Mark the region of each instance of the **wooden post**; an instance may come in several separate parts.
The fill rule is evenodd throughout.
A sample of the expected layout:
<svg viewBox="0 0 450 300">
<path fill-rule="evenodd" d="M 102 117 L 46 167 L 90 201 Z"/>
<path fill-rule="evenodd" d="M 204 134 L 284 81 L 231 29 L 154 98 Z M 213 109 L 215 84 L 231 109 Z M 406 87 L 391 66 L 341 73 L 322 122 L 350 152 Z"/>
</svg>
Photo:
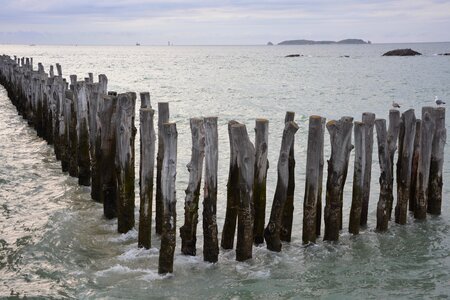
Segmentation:
<svg viewBox="0 0 450 300">
<path fill-rule="evenodd" d="M 60 64 L 58 63 L 56 63 L 56 67 L 58 76 L 61 77 L 62 77 L 62 69 Z"/>
<path fill-rule="evenodd" d="M 365 160 L 365 166 L 363 167 L 364 173 L 364 177 L 363 181 L 361 214 L 360 223 L 361 226 L 367 226 L 368 209 L 370 196 L 371 176 L 371 172 L 373 151 L 373 131 L 375 119 L 375 114 L 368 112 L 364 112 L 362 116 L 362 121 L 364 124 L 364 137 L 365 146 L 364 144 L 365 152 L 364 150 Z"/>
<path fill-rule="evenodd" d="M 377 133 L 378 154 L 380 169 L 380 176 L 379 180 L 380 186 L 380 191 L 379 198 L 377 206 L 377 224 L 376 229 L 379 231 L 387 231 L 388 227 L 388 222 L 390 218 L 389 213 L 389 204 L 393 202 L 392 181 L 392 174 L 387 134 L 386 127 L 386 120 L 382 119 L 375 120 L 375 125 Z"/>
<path fill-rule="evenodd" d="M 399 136 L 399 155 L 397 165 L 397 204 L 395 210 L 395 222 L 399 224 L 406 224 L 407 216 L 407 207 L 410 194 L 412 158 L 414 143 L 416 120 L 413 109 L 405 111 L 402 115 L 402 118 Z"/>
<path fill-rule="evenodd" d="M 163 124 L 169 122 L 169 103 L 165 102 L 158 102 L 158 140 L 157 163 L 157 169 L 156 188 L 155 207 L 156 205 L 155 214 L 155 228 L 156 234 L 161 234 L 162 232 L 163 215 L 164 203 L 163 203 L 161 187 L 162 185 L 161 181 L 162 171 L 162 164 L 164 157 L 164 145 L 162 136 L 163 130 Z"/>
<path fill-rule="evenodd" d="M 76 103 L 77 99 L 74 93 L 71 89 L 70 91 L 66 91 L 66 95 L 70 102 L 70 115 L 68 136 L 69 140 L 69 175 L 73 177 L 78 177 L 78 146 L 77 115 L 77 105 Z"/>
<path fill-rule="evenodd" d="M 116 121 L 117 117 L 115 112 L 117 104 L 117 96 L 104 96 L 100 103 L 98 117 L 99 115 L 99 133 L 101 138 L 99 167 L 100 165 L 100 180 L 102 188 L 100 200 L 103 204 L 104 211 L 104 215 L 107 219 L 111 219 L 117 217 L 117 186 L 116 173 L 114 170 L 114 164 L 116 153 Z"/>
<path fill-rule="evenodd" d="M 430 169 L 432 146 L 435 126 L 434 121 L 432 116 L 433 112 L 433 107 L 422 107 L 422 120 L 420 136 L 421 136 L 418 168 L 417 173 L 416 198 L 414 213 L 414 217 L 417 219 L 426 219 L 428 196 L 428 190 Z"/>
<path fill-rule="evenodd" d="M 140 92 L 141 108 L 152 108 L 150 100 L 150 93 L 148 92 L 142 92 L 141 94 Z"/>
<path fill-rule="evenodd" d="M 305 191 L 303 207 L 303 228 L 302 239 L 304 244 L 315 243 L 317 235 L 317 206 L 320 199 L 318 194 L 319 192 L 319 172 L 323 145 L 323 117 L 313 115 L 309 119 L 309 124 L 306 168 Z"/>
<path fill-rule="evenodd" d="M 355 157 L 354 162 L 353 188 L 352 193 L 352 199 L 349 223 L 349 233 L 355 234 L 359 234 L 361 219 L 363 216 L 363 211 L 365 191 L 367 165 L 366 160 L 367 156 L 366 151 L 369 144 L 366 140 L 367 136 L 368 125 L 363 122 L 354 122 Z"/>
<path fill-rule="evenodd" d="M 228 122 L 228 130 L 230 146 L 230 156 L 229 171 L 227 187 L 227 199 L 226 214 L 223 228 L 222 232 L 221 243 L 221 247 L 224 249 L 233 249 L 233 246 L 235 234 L 237 217 L 240 200 L 239 183 L 239 172 L 237 162 L 237 151 L 234 146 L 234 142 L 232 130 L 232 126 L 239 123 L 236 121 L 232 120 Z"/>
<path fill-rule="evenodd" d="M 265 210 L 266 212 L 266 189 L 267 171 L 269 164 L 267 157 L 268 155 L 268 129 L 269 123 L 267 119 L 256 119 L 255 124 L 255 164 L 254 168 L 255 172 L 254 177 L 253 193 L 254 197 L 254 211 L 255 209 L 253 235 L 255 244 L 262 244 L 264 240 Z"/>
<path fill-rule="evenodd" d="M 232 125 L 234 147 L 237 151 L 237 156 L 239 175 L 240 203 L 238 213 L 238 228 L 236 248 L 236 261 L 243 261 L 252 258 L 253 234 L 253 227 L 254 223 L 253 216 L 253 189 L 255 170 L 255 148 L 249 139 L 245 125 L 241 124 Z"/>
<path fill-rule="evenodd" d="M 326 118 L 321 118 L 321 130 L 319 134 L 318 146 L 318 150 L 320 153 L 319 169 L 318 178 L 318 186 L 317 201 L 316 205 L 317 209 L 316 214 L 316 236 L 320 236 L 321 232 L 322 202 L 323 179 L 324 156 L 324 137 L 326 121 Z"/>
<path fill-rule="evenodd" d="M 204 119 L 205 135 L 205 171 L 204 190 L 203 213 L 203 224 L 204 244 L 203 248 L 204 260 L 210 262 L 217 262 L 219 250 L 218 245 L 218 232 L 216 220 L 217 202 L 217 184 L 218 162 L 218 140 L 217 117 L 209 117 Z"/>
<path fill-rule="evenodd" d="M 99 111 L 103 97 L 106 93 L 108 80 L 104 74 L 100 74 L 98 84 L 94 84 L 89 104 L 89 116 L 90 120 L 89 127 L 90 131 L 91 167 L 91 197 L 94 201 L 101 202 L 101 172 L 100 168 L 101 152 L 101 145 L 100 122 Z"/>
<path fill-rule="evenodd" d="M 291 242 L 292 227 L 294 206 L 294 201 L 295 179 L 295 164 L 294 149 L 295 135 L 289 153 L 289 175 L 286 202 L 284 206 L 281 226 L 280 237 L 281 241 Z M 294 122 L 295 112 L 286 112 L 285 119 L 285 123 L 292 121 Z"/>
<path fill-rule="evenodd" d="M 285 203 L 286 203 L 289 178 L 289 154 L 295 134 L 299 128 L 295 122 L 291 121 L 286 123 L 284 128 L 277 168 L 277 182 L 270 218 L 264 232 L 264 236 L 268 250 L 280 252 L 282 246 L 280 237 L 281 225 Z"/>
<path fill-rule="evenodd" d="M 411 174 L 411 185 L 409 201 L 409 211 L 410 211 L 414 212 L 415 210 L 417 199 L 416 200 L 417 184 L 417 177 L 419 161 L 420 152 L 421 136 L 421 121 L 422 120 L 418 119 L 416 121 L 416 125 L 414 143 Z"/>
<path fill-rule="evenodd" d="M 90 163 L 89 140 L 88 112 L 88 108 L 86 90 L 86 86 L 85 82 L 77 82 L 75 87 L 76 91 L 77 116 L 78 142 L 78 184 L 86 186 L 90 186 L 91 172 Z"/>
<path fill-rule="evenodd" d="M 139 182 L 140 190 L 140 206 L 138 240 L 138 247 L 143 247 L 147 249 L 151 247 L 152 208 L 153 192 L 154 165 L 155 155 L 155 146 L 156 138 L 153 119 L 154 117 L 154 110 L 146 107 L 140 109 L 140 136 L 141 140 L 140 145 L 140 178 Z"/>
<path fill-rule="evenodd" d="M 162 166 L 161 183 L 162 184 L 161 189 L 164 207 L 163 208 L 163 219 L 159 260 L 158 273 L 160 274 L 173 273 L 173 264 L 174 252 L 176 244 L 176 187 L 175 189 L 176 177 L 177 151 L 177 131 L 175 123 L 164 123 L 162 125 L 161 132 L 164 144 L 164 157 Z"/>
<path fill-rule="evenodd" d="M 196 255 L 196 238 L 198 219 L 198 214 L 200 190 L 204 158 L 205 154 L 205 139 L 204 120 L 201 118 L 190 118 L 190 124 L 192 139 L 192 143 L 191 160 L 187 166 L 189 173 L 189 181 L 187 189 L 185 191 L 186 195 L 185 200 L 185 219 L 184 224 L 180 229 L 180 235 L 182 239 L 182 245 L 181 250 L 183 254 L 194 256 Z"/>
<path fill-rule="evenodd" d="M 353 147 L 351 144 L 351 136 L 353 124 L 353 117 L 343 117 L 338 121 L 332 120 L 327 123 L 326 127 L 330 135 L 331 149 L 331 156 L 329 161 L 328 159 L 328 175 L 327 180 L 326 203 L 324 213 L 325 229 L 324 240 L 335 241 L 339 240 L 339 232 L 341 223 L 342 209 L 342 195 L 345 182 L 345 174 L 347 173 L 348 165 L 348 158 Z"/>
<path fill-rule="evenodd" d="M 428 193 L 428 206 L 427 210 L 430 214 L 437 215 L 441 215 L 442 198 L 442 194 L 443 178 L 442 178 L 444 158 L 444 149 L 446 142 L 445 113 L 445 107 L 439 107 L 434 109 L 434 118 L 435 128 L 432 146 L 431 156 L 430 173 Z"/>
<path fill-rule="evenodd" d="M 126 233 L 134 227 L 135 221 L 134 213 L 135 205 L 135 168 L 134 170 L 135 154 L 134 144 L 135 134 L 134 122 L 135 116 L 135 105 L 136 95 L 133 93 L 118 94 L 117 110 L 116 143 L 115 167 L 117 180 L 118 192 L 117 212 L 118 222 L 118 233 Z"/>
<path fill-rule="evenodd" d="M 390 168 L 391 180 L 389 184 L 390 188 L 393 194 L 394 172 L 394 156 L 397 149 L 397 145 L 399 136 L 400 126 L 400 122 L 401 120 L 399 111 L 395 109 L 391 109 L 389 112 L 389 125 L 387 134 L 387 138 L 389 158 Z M 387 199 L 392 202 L 387 203 L 388 214 L 389 220 L 391 219 L 393 204 L 393 195 Z"/>
</svg>

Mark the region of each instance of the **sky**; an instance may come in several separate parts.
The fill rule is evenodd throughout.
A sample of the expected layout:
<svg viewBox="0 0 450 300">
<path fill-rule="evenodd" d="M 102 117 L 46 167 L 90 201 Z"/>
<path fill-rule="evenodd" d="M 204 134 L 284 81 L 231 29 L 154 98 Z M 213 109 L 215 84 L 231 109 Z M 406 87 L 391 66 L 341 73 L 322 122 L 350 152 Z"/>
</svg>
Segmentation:
<svg viewBox="0 0 450 300">
<path fill-rule="evenodd" d="M 129 45 L 138 42 L 142 45 L 167 45 L 168 40 L 175 45 L 244 45 L 265 44 L 270 41 L 276 43 L 291 39 L 337 40 L 349 38 L 358 38 L 375 43 L 420 42 L 450 41 L 450 0 L 307 0 L 257 0 L 239 1 L 235 0 L 213 1 L 200 0 L 194 1 L 172 0 L 76 0 L 69 1 L 56 0 L 0 0 L 0 43 L 9 44 L 120 44 Z"/>
</svg>

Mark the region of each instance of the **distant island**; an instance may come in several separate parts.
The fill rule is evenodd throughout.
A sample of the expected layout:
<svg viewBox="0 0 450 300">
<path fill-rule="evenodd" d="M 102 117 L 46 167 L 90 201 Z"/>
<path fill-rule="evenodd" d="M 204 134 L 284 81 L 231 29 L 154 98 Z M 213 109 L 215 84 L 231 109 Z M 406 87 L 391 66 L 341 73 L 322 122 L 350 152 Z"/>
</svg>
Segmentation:
<svg viewBox="0 0 450 300">
<path fill-rule="evenodd" d="M 313 45 L 334 44 L 371 44 L 370 40 L 366 42 L 364 40 L 360 39 L 346 39 L 339 41 L 318 41 L 301 39 L 299 40 L 288 40 L 278 43 L 278 45 Z"/>
</svg>

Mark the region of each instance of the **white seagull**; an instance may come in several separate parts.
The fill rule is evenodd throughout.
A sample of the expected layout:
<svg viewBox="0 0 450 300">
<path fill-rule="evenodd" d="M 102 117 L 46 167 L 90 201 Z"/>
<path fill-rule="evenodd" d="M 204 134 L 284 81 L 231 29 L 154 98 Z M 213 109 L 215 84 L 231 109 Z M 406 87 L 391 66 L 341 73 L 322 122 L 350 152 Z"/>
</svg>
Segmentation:
<svg viewBox="0 0 450 300">
<path fill-rule="evenodd" d="M 400 106 L 397 102 L 393 101 L 392 102 L 392 107 L 396 108 L 400 108 Z"/>
<path fill-rule="evenodd" d="M 440 105 L 447 104 L 442 100 L 437 97 L 439 96 L 435 96 L 435 102 L 438 106 Z"/>
</svg>

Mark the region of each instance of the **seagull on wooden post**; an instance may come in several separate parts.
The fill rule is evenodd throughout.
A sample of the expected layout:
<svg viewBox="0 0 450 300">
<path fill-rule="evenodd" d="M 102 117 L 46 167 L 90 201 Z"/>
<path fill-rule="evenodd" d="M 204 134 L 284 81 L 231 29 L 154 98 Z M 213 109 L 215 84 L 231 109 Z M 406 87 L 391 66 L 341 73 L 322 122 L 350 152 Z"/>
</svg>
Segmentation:
<svg viewBox="0 0 450 300">
<path fill-rule="evenodd" d="M 400 106 L 397 102 L 393 101 L 392 102 L 392 107 L 395 108 L 400 108 Z"/>
<path fill-rule="evenodd" d="M 442 100 L 437 97 L 439 96 L 435 96 L 435 102 L 438 106 L 440 105 L 447 104 Z"/>
</svg>

